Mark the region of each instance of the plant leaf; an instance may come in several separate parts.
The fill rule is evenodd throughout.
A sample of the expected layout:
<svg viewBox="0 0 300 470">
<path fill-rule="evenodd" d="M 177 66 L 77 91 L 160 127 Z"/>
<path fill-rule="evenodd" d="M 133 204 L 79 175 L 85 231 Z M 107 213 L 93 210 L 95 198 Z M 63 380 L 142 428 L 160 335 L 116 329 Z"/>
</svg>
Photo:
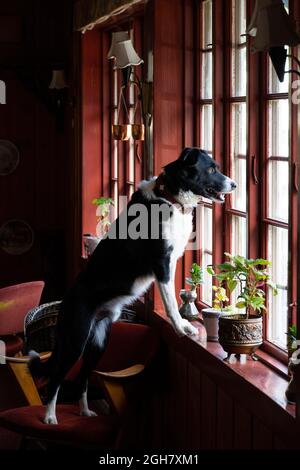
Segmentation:
<svg viewBox="0 0 300 470">
<path fill-rule="evenodd" d="M 215 275 L 215 272 L 211 266 L 207 266 L 206 270 L 208 274 L 213 275 L 211 276 Z"/>
<path fill-rule="evenodd" d="M 237 285 L 237 281 L 233 279 L 231 279 L 227 281 L 227 285 L 229 290 L 231 291 L 229 292 L 233 292 Z"/>
</svg>

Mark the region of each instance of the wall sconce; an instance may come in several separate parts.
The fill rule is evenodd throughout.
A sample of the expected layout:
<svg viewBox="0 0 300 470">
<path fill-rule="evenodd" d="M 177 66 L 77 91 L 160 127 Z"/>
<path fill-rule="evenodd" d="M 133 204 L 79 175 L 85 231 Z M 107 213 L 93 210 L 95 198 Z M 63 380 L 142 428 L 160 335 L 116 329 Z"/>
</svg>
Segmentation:
<svg viewBox="0 0 300 470">
<path fill-rule="evenodd" d="M 67 99 L 67 90 L 68 86 L 64 70 L 52 70 L 52 79 L 49 88 L 53 95 L 55 112 L 56 114 L 56 121 L 57 129 L 62 131 L 64 126 L 64 117 L 65 107 Z"/>
<path fill-rule="evenodd" d="M 118 107 L 118 122 L 121 104 L 123 103 L 129 121 L 129 116 L 124 95 L 124 91 L 128 84 L 135 85 L 138 89 L 138 99 L 141 103 L 142 117 L 149 127 L 151 123 L 152 111 L 151 107 L 152 103 L 151 97 L 152 95 L 152 84 L 147 82 L 142 82 L 139 78 L 133 71 L 133 67 L 140 65 L 143 61 L 138 55 L 134 48 L 128 31 L 120 31 L 112 34 L 112 43 L 108 55 L 108 59 L 114 59 L 114 69 L 121 69 L 123 76 L 123 83 L 120 92 Z M 117 123 L 112 126 L 112 135 L 115 140 L 129 140 L 131 136 L 135 140 L 144 140 L 145 131 L 143 123 L 121 124 Z"/>
<path fill-rule="evenodd" d="M 287 55 L 287 51 L 284 46 L 289 46 L 294 47 L 300 43 L 300 37 L 296 31 L 292 21 L 285 8 L 281 0 L 256 0 L 254 11 L 249 25 L 247 29 L 247 33 L 254 38 L 252 48 L 252 52 L 264 51 L 268 51 L 275 70 L 280 81 L 284 81 L 284 74 L 292 71 L 285 71 L 285 66 Z"/>
<path fill-rule="evenodd" d="M 49 86 L 49 89 L 55 89 L 60 90 L 68 87 L 66 79 L 64 70 L 53 70 L 52 74 L 52 78 L 51 82 Z"/>
</svg>

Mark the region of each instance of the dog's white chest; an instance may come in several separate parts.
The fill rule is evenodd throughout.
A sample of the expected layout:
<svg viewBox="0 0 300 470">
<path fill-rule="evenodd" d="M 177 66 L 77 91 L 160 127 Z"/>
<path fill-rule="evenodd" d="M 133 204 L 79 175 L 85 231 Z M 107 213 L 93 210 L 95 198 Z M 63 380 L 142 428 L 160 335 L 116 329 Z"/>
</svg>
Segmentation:
<svg viewBox="0 0 300 470">
<path fill-rule="evenodd" d="M 192 213 L 183 213 L 178 210 L 174 210 L 173 214 L 169 221 L 164 224 L 163 230 L 165 238 L 169 241 L 173 248 L 172 256 L 177 260 L 182 255 L 188 242 L 192 229 Z"/>
</svg>

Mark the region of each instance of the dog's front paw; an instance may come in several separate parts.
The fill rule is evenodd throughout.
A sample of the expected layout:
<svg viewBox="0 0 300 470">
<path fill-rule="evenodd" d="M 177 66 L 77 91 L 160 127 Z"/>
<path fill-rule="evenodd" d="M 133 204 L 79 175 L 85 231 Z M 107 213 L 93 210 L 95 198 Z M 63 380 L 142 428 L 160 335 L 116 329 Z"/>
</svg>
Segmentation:
<svg viewBox="0 0 300 470">
<path fill-rule="evenodd" d="M 57 425 L 58 423 L 57 419 L 55 415 L 46 415 L 43 420 L 44 424 Z"/>
<path fill-rule="evenodd" d="M 190 335 L 197 335 L 199 334 L 198 329 L 191 324 L 188 320 L 184 319 L 182 319 L 179 323 L 175 325 L 175 329 L 176 331 L 179 336 Z"/>
<path fill-rule="evenodd" d="M 98 416 L 97 413 L 89 409 L 85 409 L 87 410 L 82 410 L 80 413 L 81 416 L 91 417 L 95 417 Z"/>
</svg>

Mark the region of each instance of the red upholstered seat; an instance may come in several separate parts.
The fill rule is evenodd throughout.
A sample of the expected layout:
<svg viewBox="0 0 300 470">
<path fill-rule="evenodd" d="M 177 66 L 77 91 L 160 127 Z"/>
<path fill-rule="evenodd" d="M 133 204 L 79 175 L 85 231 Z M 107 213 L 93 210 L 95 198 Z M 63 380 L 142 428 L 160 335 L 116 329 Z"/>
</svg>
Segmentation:
<svg viewBox="0 0 300 470">
<path fill-rule="evenodd" d="M 1 336 L 0 338 L 5 344 L 5 354 L 8 356 L 14 356 L 19 352 L 22 350 L 24 342 L 23 341 L 19 336 L 15 335 L 9 335 L 7 336 Z"/>
<path fill-rule="evenodd" d="M 57 413 L 58 425 L 47 425 L 42 422 L 45 412 L 45 406 L 28 406 L 0 412 L 0 426 L 25 436 L 53 442 L 66 443 L 80 447 L 111 448 L 119 444 L 120 435 L 126 435 L 124 428 L 124 422 L 128 423 L 126 412 L 132 409 L 127 406 L 127 399 L 125 387 L 126 379 L 120 375 L 118 379 L 114 376 L 109 376 L 109 372 L 120 371 L 136 365 L 142 365 L 146 367 L 150 364 L 158 347 L 158 339 L 153 330 L 145 325 L 123 323 L 121 322 L 113 325 L 106 350 L 96 369 L 101 372 L 94 374 L 98 379 L 102 372 L 106 372 L 105 380 L 100 379 L 101 386 L 105 388 L 116 410 L 110 415 L 100 415 L 96 417 L 79 417 L 79 407 L 74 405 L 57 405 Z M 77 362 L 68 375 L 69 379 L 74 378 L 80 369 L 81 361 Z M 136 375 L 140 372 L 136 370 Z"/>
<path fill-rule="evenodd" d="M 15 432 L 43 440 L 76 444 L 84 448 L 84 445 L 102 447 L 112 446 L 115 440 L 118 429 L 117 423 L 117 419 L 115 415 L 100 415 L 96 417 L 84 417 L 79 415 L 79 408 L 75 405 L 57 405 L 57 411 L 58 425 L 47 425 L 42 422 L 45 412 L 45 407 L 41 406 L 30 406 L 8 410 L 0 413 L 0 426 Z"/>
<path fill-rule="evenodd" d="M 28 311 L 39 304 L 44 285 L 44 281 L 37 281 L 15 285 L 0 289 L 0 300 L 1 304 L 0 315 L 0 335 L 9 335 L 19 333 L 23 333 L 24 329 L 24 318 Z"/>
</svg>

